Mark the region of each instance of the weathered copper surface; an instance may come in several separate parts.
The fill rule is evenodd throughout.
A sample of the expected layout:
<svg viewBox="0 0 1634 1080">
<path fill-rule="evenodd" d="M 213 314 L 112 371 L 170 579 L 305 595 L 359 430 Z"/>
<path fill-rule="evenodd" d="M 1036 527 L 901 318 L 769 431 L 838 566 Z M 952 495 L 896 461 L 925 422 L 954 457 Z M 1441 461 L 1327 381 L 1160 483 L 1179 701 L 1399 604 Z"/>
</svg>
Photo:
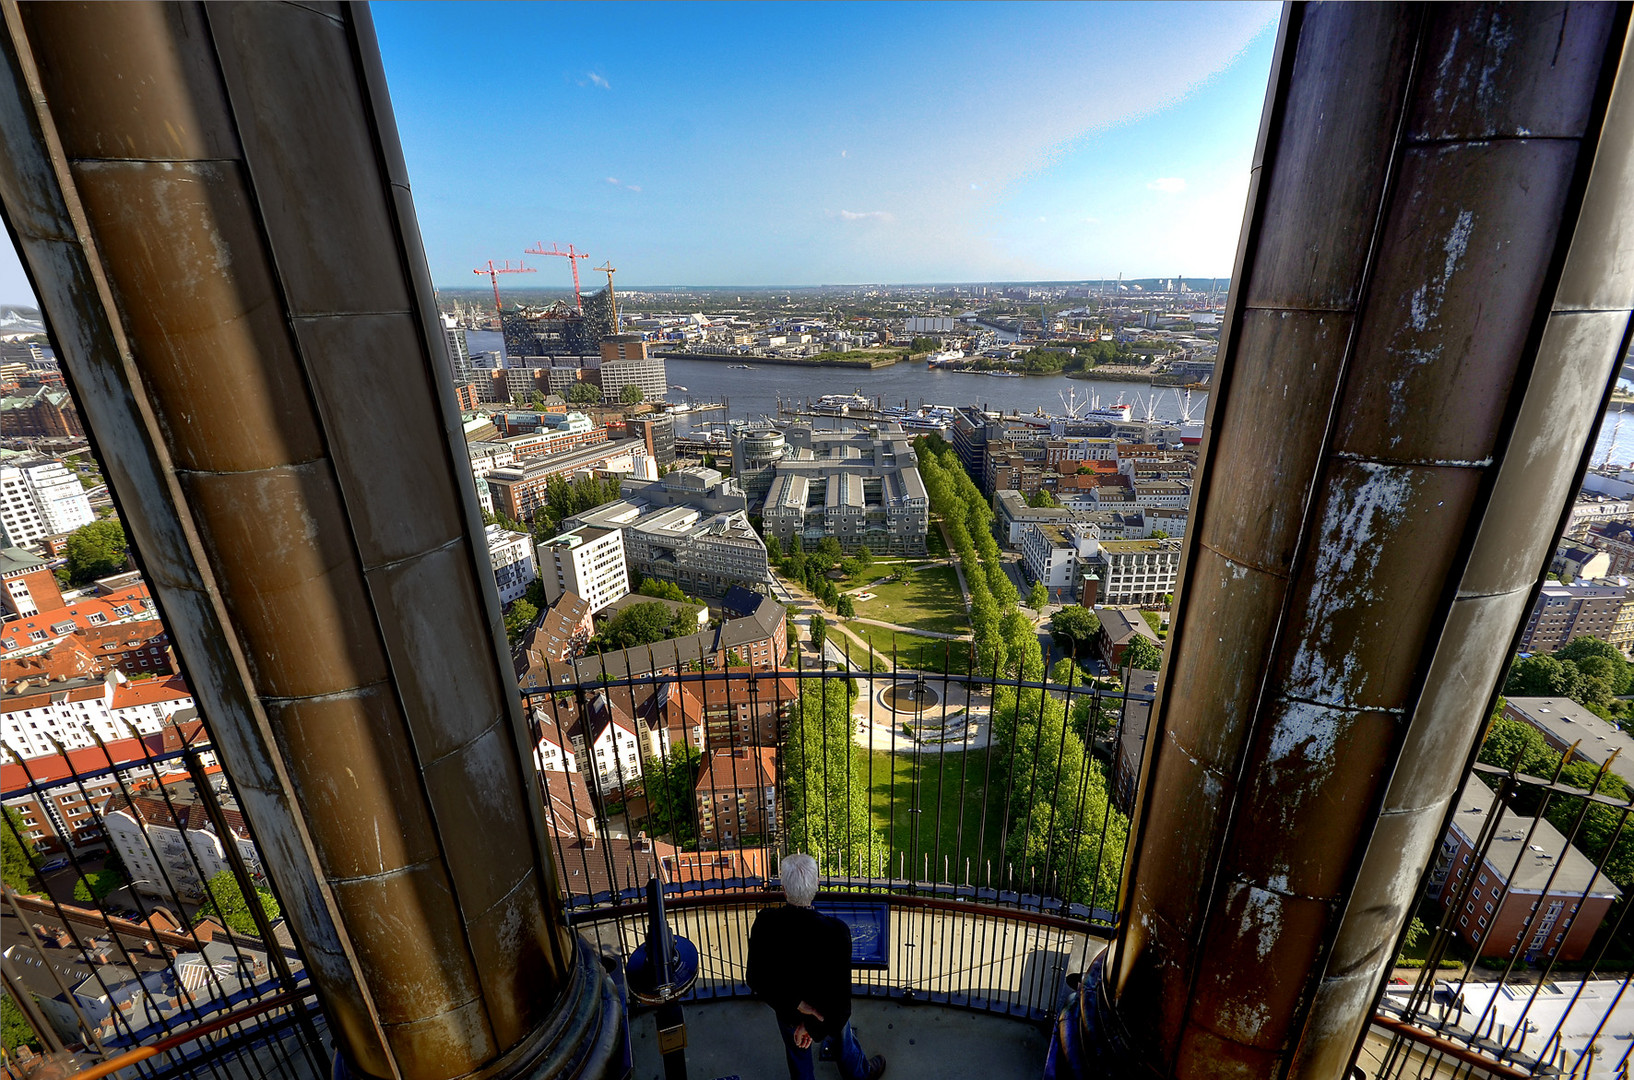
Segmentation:
<svg viewBox="0 0 1634 1080">
<path fill-rule="evenodd" d="M 575 1023 L 621 1022 L 601 1008 L 600 973 L 578 973 L 540 820 L 517 690 L 504 656 L 500 613 L 470 482 L 405 174 L 366 9 L 332 5 L 6 4 L 0 108 L 0 194 L 152 583 L 352 1070 L 413 1080 L 496 1074 L 533 1063 L 571 980 L 573 1006 L 557 1033 L 572 1039 Z"/>
<path fill-rule="evenodd" d="M 1584 460 L 1589 429 L 1627 336 L 1634 297 L 1629 105 L 1605 94 L 1623 52 L 1628 9 L 1585 5 L 1294 5 L 1286 11 L 1206 436 L 1172 633 L 1147 753 L 1127 887 L 1130 911 L 1106 973 L 1119 1029 L 1138 1050 L 1124 1066 L 1174 1076 L 1330 1077 L 1341 1074 L 1376 995 Z"/>
</svg>

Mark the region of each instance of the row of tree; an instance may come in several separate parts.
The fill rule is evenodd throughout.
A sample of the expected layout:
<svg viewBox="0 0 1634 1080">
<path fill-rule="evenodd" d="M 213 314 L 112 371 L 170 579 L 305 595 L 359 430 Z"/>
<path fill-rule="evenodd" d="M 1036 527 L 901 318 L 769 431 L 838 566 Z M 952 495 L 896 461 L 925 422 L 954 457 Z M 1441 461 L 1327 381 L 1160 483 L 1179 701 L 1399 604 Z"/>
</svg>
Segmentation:
<svg viewBox="0 0 1634 1080">
<path fill-rule="evenodd" d="M 1606 719 L 1625 714 L 1629 706 L 1617 698 L 1628 693 L 1634 684 L 1634 664 L 1630 664 L 1616 647 L 1604 641 L 1586 636 L 1577 636 L 1554 654 L 1536 656 L 1517 661 L 1511 668 L 1504 692 L 1509 696 L 1557 696 L 1568 697 Z"/>
<path fill-rule="evenodd" d="M 850 597 L 842 595 L 830 575 L 836 569 L 850 579 L 873 565 L 873 554 L 864 547 L 853 555 L 846 555 L 835 537 L 824 537 L 816 549 L 807 552 L 799 535 L 793 538 L 789 551 L 785 553 L 778 538 L 774 536 L 765 539 L 769 561 L 785 577 L 799 582 L 825 606 L 844 618 L 855 618 L 854 604 Z"/>
</svg>

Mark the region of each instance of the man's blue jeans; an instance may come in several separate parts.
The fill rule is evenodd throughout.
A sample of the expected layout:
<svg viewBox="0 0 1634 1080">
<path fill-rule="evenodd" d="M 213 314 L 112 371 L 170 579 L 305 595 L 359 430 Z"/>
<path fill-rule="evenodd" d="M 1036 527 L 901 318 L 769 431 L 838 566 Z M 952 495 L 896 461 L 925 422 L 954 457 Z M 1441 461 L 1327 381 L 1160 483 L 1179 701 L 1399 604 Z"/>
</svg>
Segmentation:
<svg viewBox="0 0 1634 1080">
<path fill-rule="evenodd" d="M 848 1080 L 860 1080 L 867 1075 L 867 1060 L 848 1021 L 838 1033 L 829 1040 L 836 1048 L 841 1075 Z M 799 1049 L 794 1042 L 794 1026 L 784 1024 L 780 1019 L 779 1027 L 785 1046 L 790 1080 L 815 1080 L 814 1052 L 819 1044 L 815 1041 L 806 1049 Z"/>
</svg>

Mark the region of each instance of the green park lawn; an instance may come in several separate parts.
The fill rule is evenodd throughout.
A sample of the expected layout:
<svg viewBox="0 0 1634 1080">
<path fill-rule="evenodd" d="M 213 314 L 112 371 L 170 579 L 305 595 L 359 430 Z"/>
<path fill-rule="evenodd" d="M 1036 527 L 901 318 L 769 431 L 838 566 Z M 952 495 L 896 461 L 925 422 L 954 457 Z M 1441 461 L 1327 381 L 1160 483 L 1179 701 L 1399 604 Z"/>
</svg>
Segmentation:
<svg viewBox="0 0 1634 1080">
<path fill-rule="evenodd" d="M 883 670 L 891 670 L 893 654 L 896 666 L 906 669 L 939 672 L 946 670 L 948 674 L 968 674 L 970 642 L 928 638 L 852 620 L 845 624 L 851 632 L 872 644 L 876 659 L 884 661 Z M 850 651 L 853 662 L 863 667 L 868 667 L 866 653 L 853 644 Z"/>
<path fill-rule="evenodd" d="M 856 603 L 857 615 L 918 629 L 947 633 L 965 633 L 969 631 L 969 617 L 965 611 L 956 573 L 951 567 L 938 566 L 920 570 L 908 569 L 900 581 L 874 583 L 867 588 L 876 595 L 873 599 Z"/>
<path fill-rule="evenodd" d="M 995 758 L 989 778 L 986 750 L 937 754 L 920 752 L 917 763 L 911 744 L 903 741 L 895 755 L 885 751 L 871 752 L 862 765 L 870 785 L 872 821 L 888 835 L 894 874 L 899 852 L 920 862 L 918 873 L 923 874 L 926 855 L 939 864 L 944 855 L 949 861 L 949 874 L 963 883 L 963 859 L 970 858 L 972 880 L 982 881 L 981 858 L 991 858 L 997 863 L 1002 857 L 999 846 L 1002 829 L 1002 776 Z M 987 804 L 985 782 L 993 784 L 996 795 L 987 809 L 984 833 L 983 809 Z M 931 875 L 939 881 L 942 876 L 939 868 Z M 956 859 L 962 869 L 951 869 Z M 915 804 L 915 778 L 919 797 Z"/>
</svg>

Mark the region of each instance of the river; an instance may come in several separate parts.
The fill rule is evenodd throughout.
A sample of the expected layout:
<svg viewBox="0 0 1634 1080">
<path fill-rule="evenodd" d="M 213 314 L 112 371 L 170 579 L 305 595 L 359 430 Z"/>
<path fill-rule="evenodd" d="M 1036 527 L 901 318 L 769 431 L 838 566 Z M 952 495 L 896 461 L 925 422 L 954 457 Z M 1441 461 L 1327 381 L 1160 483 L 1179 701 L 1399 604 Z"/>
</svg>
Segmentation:
<svg viewBox="0 0 1634 1080">
<path fill-rule="evenodd" d="M 988 408 L 1031 413 L 1041 408 L 1054 415 L 1063 412 L 1063 396 L 1074 395 L 1078 403 L 1095 394 L 1104 405 L 1122 400 L 1133 405 L 1136 419 L 1144 415 L 1150 399 L 1154 416 L 1171 421 L 1180 418 L 1185 392 L 1138 383 L 1071 379 L 1061 375 L 1011 378 L 928 370 L 923 364 L 902 363 L 873 370 L 755 364 L 753 357 L 735 361 L 667 358 L 665 363 L 669 385 L 687 389 L 670 393 L 670 401 L 728 402 L 729 410 L 678 416 L 682 432 L 698 424 L 775 415 L 779 394 L 786 400 L 813 399 L 825 395 L 858 393 L 887 405 L 981 405 Z M 498 351 L 502 346 L 498 332 L 467 331 L 470 351 Z M 1189 397 L 1193 418 L 1201 422 L 1208 394 L 1194 391 Z M 729 363 L 749 363 L 750 371 L 730 368 Z"/>
</svg>

